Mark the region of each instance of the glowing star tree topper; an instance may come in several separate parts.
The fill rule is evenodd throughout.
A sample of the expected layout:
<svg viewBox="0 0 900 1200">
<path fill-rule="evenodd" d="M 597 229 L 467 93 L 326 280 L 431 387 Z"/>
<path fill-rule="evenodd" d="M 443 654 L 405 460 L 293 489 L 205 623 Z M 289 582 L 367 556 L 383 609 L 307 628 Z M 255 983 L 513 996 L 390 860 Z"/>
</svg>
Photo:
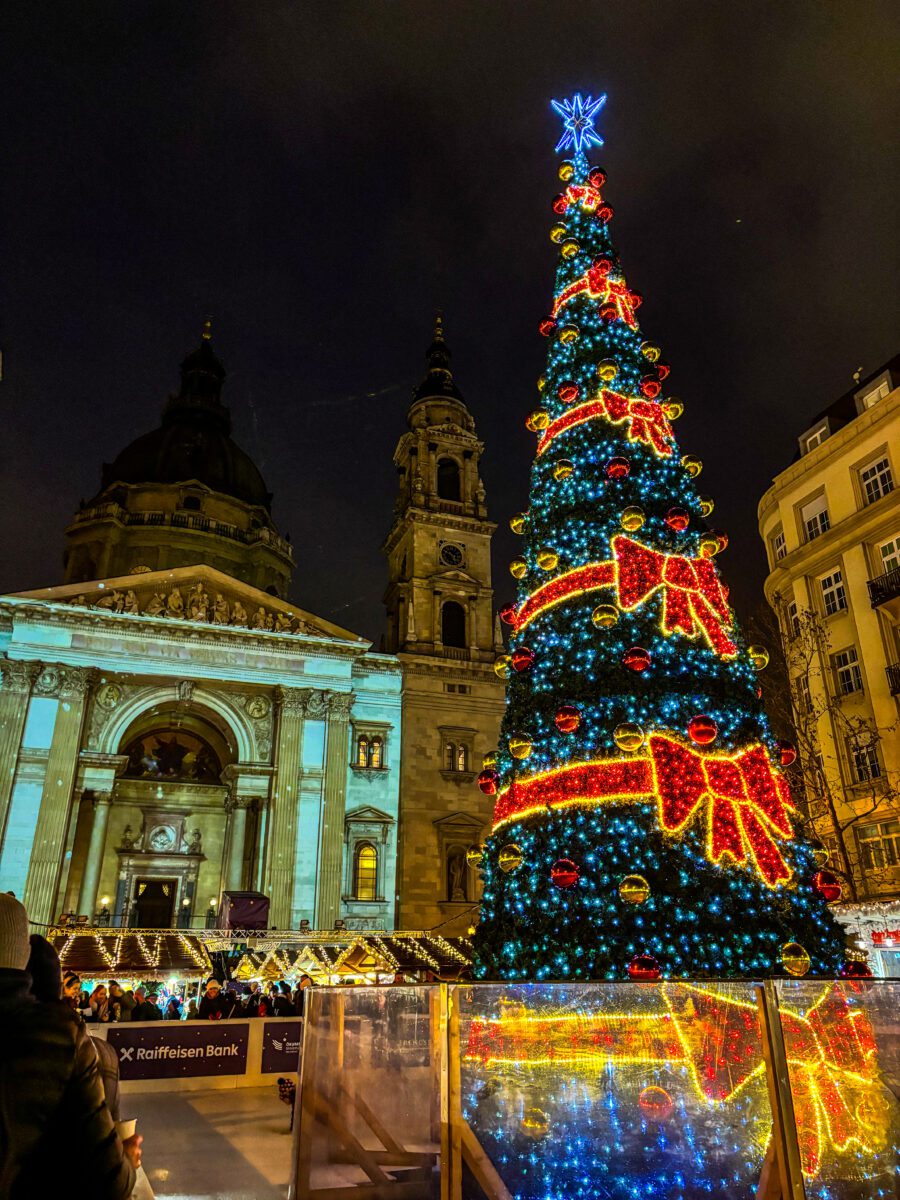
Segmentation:
<svg viewBox="0 0 900 1200">
<path fill-rule="evenodd" d="M 603 196 L 606 172 L 588 162 L 585 151 L 602 143 L 592 124 L 605 96 L 552 103 L 564 122 L 559 148 L 575 152 L 558 166 L 563 190 L 553 198 L 551 238 L 559 253 L 552 301 L 539 329 L 548 340 L 547 365 L 525 425 L 536 435 L 528 509 L 510 524 L 523 543 L 509 570 L 518 582 L 518 599 L 500 611 L 510 630 L 509 654 L 497 662 L 509 681 L 499 744 L 478 781 L 495 798 L 494 824 L 480 863 L 484 881 L 481 922 L 475 936 L 477 973 L 483 978 L 550 980 L 838 973 L 844 961 L 844 937 L 824 901 L 831 899 L 782 771 L 782 752 L 762 711 L 757 673 L 767 657 L 744 641 L 717 564 L 728 538 L 706 524 L 714 504 L 694 483 L 703 464 L 680 451 L 673 427 L 684 407 L 668 390 L 669 369 L 638 325 L 639 294 L 628 284 L 610 235 L 612 208 Z"/>
</svg>

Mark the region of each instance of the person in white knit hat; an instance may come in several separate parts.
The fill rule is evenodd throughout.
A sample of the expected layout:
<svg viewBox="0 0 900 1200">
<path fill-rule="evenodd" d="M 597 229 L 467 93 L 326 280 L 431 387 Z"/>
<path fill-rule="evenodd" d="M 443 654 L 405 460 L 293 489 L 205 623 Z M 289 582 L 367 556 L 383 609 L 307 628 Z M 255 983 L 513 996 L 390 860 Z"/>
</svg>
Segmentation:
<svg viewBox="0 0 900 1200">
<path fill-rule="evenodd" d="M 11 894 L 0 894 L 0 1200 L 35 1200 L 70 1192 L 99 1200 L 124 1200 L 131 1195 L 141 1154 L 139 1137 L 125 1145 L 119 1140 L 104 1096 L 96 1052 L 84 1026 L 67 1005 L 39 1003 L 30 991 L 31 979 L 26 969 L 30 950 L 27 910 Z"/>
</svg>

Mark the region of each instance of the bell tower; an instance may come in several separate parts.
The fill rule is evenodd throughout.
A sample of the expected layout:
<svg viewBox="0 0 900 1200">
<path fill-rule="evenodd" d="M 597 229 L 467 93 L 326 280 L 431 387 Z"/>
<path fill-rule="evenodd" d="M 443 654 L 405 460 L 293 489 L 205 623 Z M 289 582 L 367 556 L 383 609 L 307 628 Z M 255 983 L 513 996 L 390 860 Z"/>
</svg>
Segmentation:
<svg viewBox="0 0 900 1200">
<path fill-rule="evenodd" d="M 482 758 L 495 743 L 504 706 L 504 686 L 492 669 L 503 647 L 492 604 L 490 544 L 496 525 L 489 521 L 479 467 L 483 449 L 472 417 L 452 376 L 441 316 L 437 316 L 424 379 L 415 390 L 394 458 L 399 480 L 393 523 L 383 548 L 388 558 L 385 649 L 398 655 L 403 669 L 400 801 L 398 852 L 398 927 L 406 929 L 440 928 L 443 934 L 464 934 L 477 915 L 480 881 L 468 854 L 489 832 L 493 802 L 475 785 Z"/>
<path fill-rule="evenodd" d="M 394 457 L 399 479 L 394 522 L 384 546 L 388 561 L 386 650 L 490 663 L 495 658 L 495 634 L 492 607 L 490 540 L 496 526 L 487 519 L 485 492 L 478 470 L 483 447 L 475 432 L 475 425 L 450 371 L 450 351 L 444 338 L 442 317 L 437 315 L 433 340 L 426 355 L 428 371 L 415 391 L 407 416 L 408 431 L 401 436 Z"/>
</svg>

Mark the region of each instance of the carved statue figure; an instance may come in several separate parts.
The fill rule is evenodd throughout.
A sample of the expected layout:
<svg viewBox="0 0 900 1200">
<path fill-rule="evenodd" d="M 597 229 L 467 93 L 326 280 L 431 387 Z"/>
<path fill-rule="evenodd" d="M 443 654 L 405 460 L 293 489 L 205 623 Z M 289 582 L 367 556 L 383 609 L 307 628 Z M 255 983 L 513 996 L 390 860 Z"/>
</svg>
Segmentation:
<svg viewBox="0 0 900 1200">
<path fill-rule="evenodd" d="M 279 611 L 275 617 L 275 631 L 280 632 L 285 632 L 291 629 L 292 618 L 289 614 Z"/>
<path fill-rule="evenodd" d="M 154 591 L 144 610 L 144 615 L 154 616 L 159 615 L 166 609 L 166 598 L 162 593 Z"/>
<path fill-rule="evenodd" d="M 135 840 L 133 833 L 132 827 L 129 823 L 124 829 L 121 836 L 121 843 L 120 848 L 123 850 L 130 850 L 135 848 Z"/>
<path fill-rule="evenodd" d="M 129 589 L 125 595 L 123 608 L 125 612 L 134 613 L 139 612 L 139 608 L 137 596 L 133 589 Z"/>
<path fill-rule="evenodd" d="M 467 898 L 465 884 L 465 878 L 466 864 L 465 855 L 460 852 L 453 852 L 448 860 L 449 889 L 451 902 L 465 902 Z"/>
<path fill-rule="evenodd" d="M 232 607 L 231 618 L 231 623 L 236 625 L 247 626 L 248 620 L 248 615 L 246 610 L 239 600 L 236 599 Z"/>
<path fill-rule="evenodd" d="M 97 607 L 121 613 L 124 601 L 121 593 L 114 589 L 111 593 L 106 593 L 95 603 Z"/>
<path fill-rule="evenodd" d="M 184 617 L 184 602 L 180 592 L 177 588 L 169 592 L 166 602 L 166 606 L 167 614 L 172 617 Z"/>
<path fill-rule="evenodd" d="M 197 855 L 201 854 L 202 837 L 199 829 L 195 828 L 192 832 L 190 840 L 187 847 L 187 853 L 191 855 Z"/>
<path fill-rule="evenodd" d="M 252 629 L 271 630 L 274 628 L 274 618 L 263 606 L 259 606 L 252 620 Z"/>
<path fill-rule="evenodd" d="M 188 618 L 196 621 L 204 621 L 208 620 L 209 604 L 209 597 L 199 581 L 191 587 L 188 596 Z"/>
<path fill-rule="evenodd" d="M 219 624 L 228 624 L 230 619 L 229 605 L 226 599 L 221 593 L 217 593 L 214 603 L 213 616 L 214 623 Z"/>
</svg>

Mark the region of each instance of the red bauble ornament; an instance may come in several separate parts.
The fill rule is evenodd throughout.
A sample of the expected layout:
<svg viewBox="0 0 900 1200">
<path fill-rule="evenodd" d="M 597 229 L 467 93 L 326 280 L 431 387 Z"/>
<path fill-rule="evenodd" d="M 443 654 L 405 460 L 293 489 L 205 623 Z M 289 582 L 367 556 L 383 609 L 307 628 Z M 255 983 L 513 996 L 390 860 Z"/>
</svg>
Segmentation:
<svg viewBox="0 0 900 1200">
<path fill-rule="evenodd" d="M 614 210 L 611 205 L 605 204 L 597 208 L 597 217 L 604 222 L 609 222 L 612 218 L 614 214 Z"/>
<path fill-rule="evenodd" d="M 564 889 L 572 888 L 579 880 L 579 870 L 575 863 L 567 859 L 561 859 L 554 863 L 551 869 L 551 880 L 555 886 Z"/>
<path fill-rule="evenodd" d="M 608 275 L 612 268 L 612 262 L 607 258 L 601 257 L 594 260 L 592 264 L 592 270 L 597 274 L 601 276 Z"/>
<path fill-rule="evenodd" d="M 656 369 L 658 377 L 662 382 L 664 380 L 670 375 L 671 369 L 669 365 L 659 361 L 656 365 Z"/>
<path fill-rule="evenodd" d="M 830 903 L 840 900 L 844 888 L 839 878 L 834 872 L 827 870 L 821 870 L 813 876 L 812 883 L 815 890 L 825 901 Z"/>
<path fill-rule="evenodd" d="M 499 616 L 504 623 L 511 625 L 515 624 L 517 612 L 516 604 L 511 602 L 504 605 L 499 611 Z"/>
<path fill-rule="evenodd" d="M 669 527 L 678 532 L 684 531 L 688 526 L 690 522 L 690 514 L 686 509 L 676 506 L 668 510 L 665 516 L 665 522 Z"/>
<path fill-rule="evenodd" d="M 558 194 L 553 198 L 552 205 L 552 209 L 554 213 L 561 215 L 565 213 L 569 206 L 569 202 L 565 194 Z"/>
<path fill-rule="evenodd" d="M 640 387 L 642 394 L 649 399 L 654 399 L 659 396 L 661 389 L 659 381 L 655 377 L 647 376 L 642 379 Z"/>
<path fill-rule="evenodd" d="M 641 647 L 633 647 L 624 654 L 622 661 L 624 666 L 636 672 L 642 672 L 650 666 L 651 661 L 651 657 L 648 651 Z"/>
<path fill-rule="evenodd" d="M 652 981 L 660 978 L 660 966 L 657 960 L 651 954 L 643 953 L 634 957 L 629 963 L 627 968 L 630 979 L 641 981 Z"/>
<path fill-rule="evenodd" d="M 578 384 L 570 380 L 566 380 L 559 385 L 557 392 L 560 401 L 565 404 L 572 404 L 576 402 L 580 395 L 580 388 Z"/>
<path fill-rule="evenodd" d="M 604 321 L 611 322 L 618 318 L 618 308 L 614 305 L 603 305 L 600 310 L 600 316 Z"/>
<path fill-rule="evenodd" d="M 522 672 L 528 670 L 533 666 L 536 656 L 535 651 L 531 648 L 527 646 L 519 646 L 512 652 L 511 656 L 512 666 L 516 672 Z"/>
<path fill-rule="evenodd" d="M 591 169 L 588 176 L 588 181 L 591 186 L 596 189 L 602 188 L 606 181 L 607 177 L 605 172 L 599 166 Z"/>
<path fill-rule="evenodd" d="M 539 331 L 543 337 L 550 337 L 557 327 L 557 322 L 551 318 L 545 318 L 539 325 Z"/>
<path fill-rule="evenodd" d="M 839 971 L 839 975 L 843 978 L 852 979 L 868 979 L 873 977 L 873 973 L 866 962 L 859 960 L 850 960 L 842 965 Z"/>
<path fill-rule="evenodd" d="M 687 727 L 689 736 L 696 744 L 704 746 L 712 743 L 717 737 L 718 729 L 715 721 L 707 714 L 698 714 L 691 718 Z"/>
<path fill-rule="evenodd" d="M 569 705 L 563 705 L 557 711 L 554 719 L 558 729 L 563 733 L 568 734 L 577 730 L 581 723 L 581 715 L 579 710 L 575 706 Z"/>
<path fill-rule="evenodd" d="M 648 1119 L 660 1122 L 667 1120 L 672 1114 L 674 1107 L 671 1097 L 665 1089 L 657 1086 L 648 1086 L 641 1091 L 638 1099 L 639 1107 Z"/>
<path fill-rule="evenodd" d="M 776 744 L 780 753 L 780 761 L 782 766 L 787 767 L 793 764 L 797 757 L 797 752 L 795 746 L 789 741 L 781 739 Z"/>
<path fill-rule="evenodd" d="M 487 795 L 493 795 L 497 793 L 499 784 L 499 775 L 497 771 L 491 768 L 487 768 L 480 773 L 478 777 L 478 785 L 481 791 Z"/>
<path fill-rule="evenodd" d="M 610 459 L 605 466 L 605 472 L 608 478 L 615 480 L 619 480 L 628 476 L 630 472 L 630 460 L 625 457 L 617 456 Z"/>
</svg>

